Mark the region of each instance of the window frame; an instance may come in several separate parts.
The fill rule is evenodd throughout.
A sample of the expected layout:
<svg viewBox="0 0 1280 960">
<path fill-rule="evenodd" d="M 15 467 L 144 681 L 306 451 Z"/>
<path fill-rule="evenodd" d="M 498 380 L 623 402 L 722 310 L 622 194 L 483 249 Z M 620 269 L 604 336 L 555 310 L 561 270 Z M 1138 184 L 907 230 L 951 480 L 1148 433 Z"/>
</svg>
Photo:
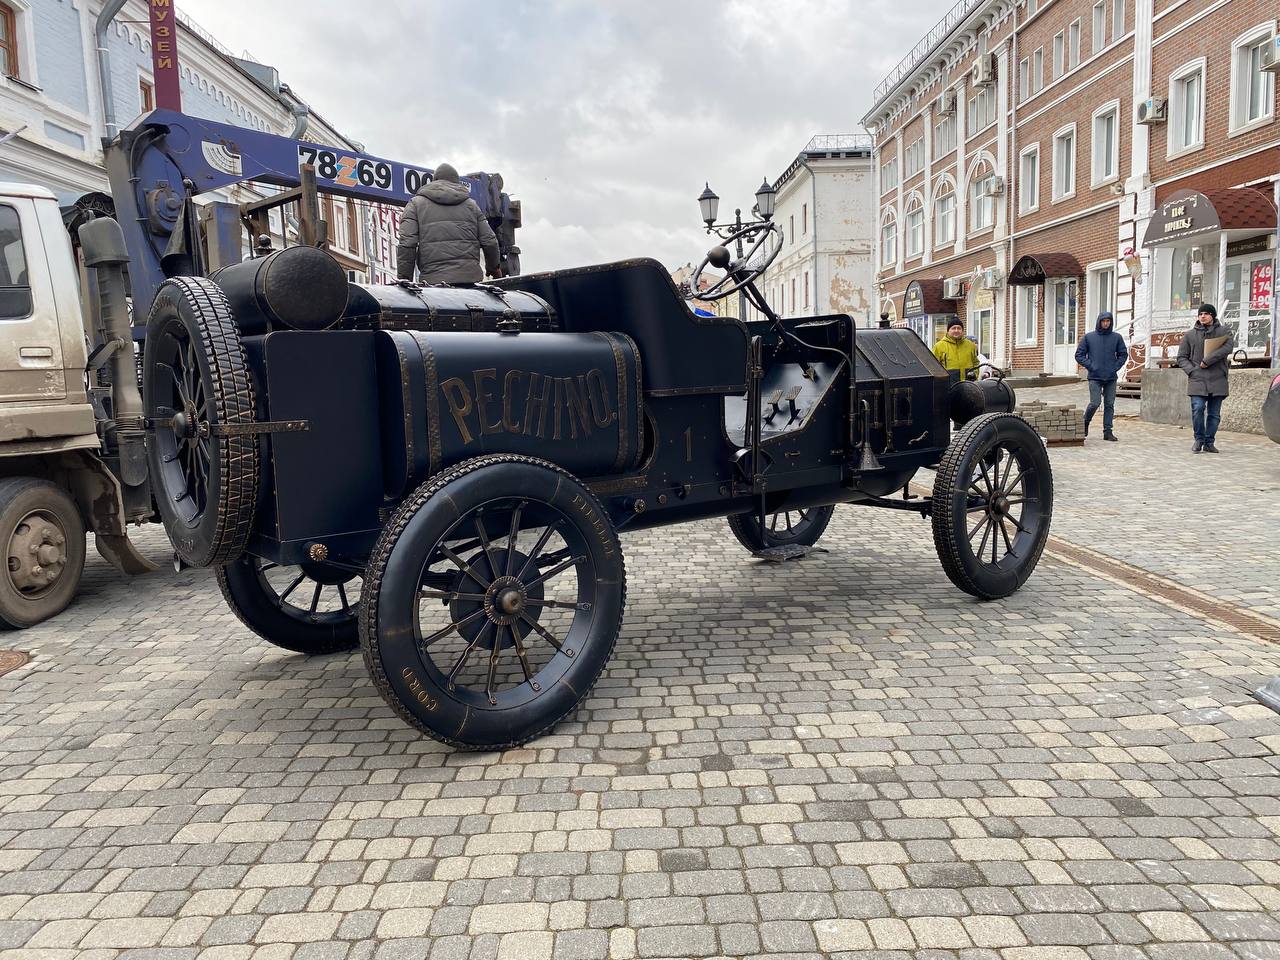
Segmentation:
<svg viewBox="0 0 1280 960">
<path fill-rule="evenodd" d="M 1038 343 L 1038 318 L 1037 314 L 1038 300 L 1037 292 L 1040 288 L 1034 285 L 1018 285 L 1014 298 L 1015 326 L 1014 335 L 1016 347 L 1035 347 Z M 1027 331 L 1024 327 L 1024 319 L 1030 319 L 1029 335 L 1024 336 Z M 1029 303 L 1029 313 L 1024 308 L 1024 299 Z"/>
<path fill-rule="evenodd" d="M 1066 72 L 1072 71 L 1080 65 L 1082 52 L 1082 18 L 1077 18 L 1068 25 L 1067 31 Z"/>
<path fill-rule="evenodd" d="M 807 202 L 802 205 L 802 236 L 807 235 L 808 229 L 807 206 Z"/>
<path fill-rule="evenodd" d="M 973 235 L 994 229 L 997 216 L 995 197 L 983 197 L 977 192 L 980 188 L 980 184 L 996 174 L 990 163 L 984 161 L 975 165 L 970 180 L 968 193 L 969 205 L 969 213 L 968 234 Z M 977 211 L 990 207 L 990 220 L 980 225 L 976 219 Z M 980 176 L 979 171 L 985 171 Z"/>
<path fill-rule="evenodd" d="M 1019 102 L 1024 102 L 1031 96 L 1030 77 L 1030 60 L 1027 56 L 1019 60 L 1018 69 L 1018 94 Z"/>
<path fill-rule="evenodd" d="M 880 254 L 880 265 L 882 269 L 896 266 L 898 259 L 898 229 L 896 213 L 890 212 L 882 216 L 879 236 Z M 886 243 L 886 231 L 888 231 L 890 243 Z M 893 256 L 885 256 L 891 252 Z"/>
<path fill-rule="evenodd" d="M 934 225 L 934 249 L 954 245 L 957 241 L 957 222 L 958 200 L 954 182 L 948 178 L 940 182 L 933 198 L 932 221 Z M 938 212 L 938 205 L 940 201 L 950 198 L 951 206 L 945 217 Z M 950 223 L 950 234 L 947 238 L 942 237 L 939 227 L 943 222 Z"/>
<path fill-rule="evenodd" d="M 16 228 L 16 240 L 21 258 L 22 271 L 27 283 L 10 283 L 0 287 L 6 296 L 0 297 L 0 306 L 8 307 L 10 301 L 9 292 L 13 291 L 13 302 L 20 308 L 16 312 L 4 314 L 0 309 L 0 321 L 6 322 L 23 320 L 33 316 L 35 309 L 34 291 L 31 282 L 31 259 L 25 243 L 24 210 L 15 203 L 9 202 L 0 202 L 0 211 L 8 210 L 12 214 Z M 5 272 L 9 271 L 9 263 L 5 260 Z"/>
<path fill-rule="evenodd" d="M 1092 9 L 1092 45 L 1093 55 L 1099 54 L 1106 48 L 1107 6 L 1106 0 L 1097 0 Z"/>
<path fill-rule="evenodd" d="M 804 309 L 810 309 L 810 296 L 809 273 L 806 269 L 803 274 L 804 294 Z"/>
<path fill-rule="evenodd" d="M 1044 64 L 1043 47 L 1039 47 L 1032 54 L 1032 96 L 1038 93 L 1044 88 Z"/>
<path fill-rule="evenodd" d="M 1126 23 L 1126 12 L 1124 0 L 1113 0 L 1111 21 L 1113 43 L 1127 34 Z"/>
<path fill-rule="evenodd" d="M 1169 76 L 1168 98 L 1169 114 L 1166 158 L 1170 159 L 1202 150 L 1205 146 L 1205 121 L 1207 58 L 1202 57 L 1182 65 Z M 1180 143 L 1177 135 L 1182 133 L 1182 122 L 1185 118 L 1185 107 L 1184 98 L 1179 96 L 1180 86 L 1197 73 L 1199 77 L 1198 115 L 1198 138 L 1192 143 Z"/>
<path fill-rule="evenodd" d="M 1056 81 L 1065 74 L 1065 63 L 1066 35 L 1065 30 L 1055 34 L 1053 38 L 1051 73 L 1051 81 Z"/>
<path fill-rule="evenodd" d="M 0 39 L 0 50 L 4 51 L 13 67 L 12 72 L 4 72 L 4 76 L 24 82 L 18 15 L 20 13 L 6 3 L 0 3 L 0 19 L 7 30 L 10 39 L 6 42 Z"/>
<path fill-rule="evenodd" d="M 908 260 L 917 259 L 923 257 L 926 248 L 925 231 L 926 212 L 922 195 L 916 194 L 909 203 L 904 214 L 904 258 Z M 919 216 L 918 224 L 913 225 L 912 220 L 913 216 Z"/>
<path fill-rule="evenodd" d="M 945 156 L 956 150 L 958 146 L 958 129 L 956 119 L 956 112 L 943 115 L 940 114 L 933 131 L 934 147 L 933 154 L 936 162 L 937 158 Z M 947 135 L 943 136 L 945 130 Z"/>
<path fill-rule="evenodd" d="M 1025 148 L 1019 153 L 1018 170 L 1018 211 L 1020 215 L 1027 215 L 1037 212 L 1040 208 L 1040 191 L 1041 159 L 1040 142 L 1035 143 Z M 1028 203 L 1028 179 L 1025 172 L 1026 159 L 1033 155 L 1035 159 L 1035 177 L 1030 182 L 1034 192 L 1031 199 Z"/>
<path fill-rule="evenodd" d="M 1078 172 L 1078 131 L 1076 121 L 1059 128 L 1054 132 L 1052 140 L 1053 147 L 1052 154 L 1052 179 L 1051 202 L 1056 204 L 1069 200 L 1076 195 Z M 1061 139 L 1069 134 L 1072 142 L 1071 159 L 1071 180 L 1069 189 L 1059 193 L 1059 155 L 1058 144 Z"/>
<path fill-rule="evenodd" d="M 908 180 L 922 172 L 924 168 L 925 147 L 923 134 L 910 143 L 904 152 L 903 180 Z"/>
<path fill-rule="evenodd" d="M 1276 75 L 1262 71 L 1263 82 L 1267 89 L 1267 102 L 1263 114 L 1250 120 L 1242 111 L 1242 100 L 1247 100 L 1249 92 L 1242 87 L 1244 81 L 1252 74 L 1242 67 L 1242 59 L 1247 58 L 1250 50 L 1267 40 L 1276 30 L 1276 21 L 1272 20 L 1258 24 L 1238 36 L 1232 43 L 1230 60 L 1231 70 L 1230 78 L 1228 136 L 1237 136 L 1273 122 L 1276 115 Z"/>
<path fill-rule="evenodd" d="M 898 160 L 895 147 L 895 155 L 882 163 L 880 170 L 880 187 L 882 194 L 891 190 L 897 189 L 899 184 L 898 169 Z M 886 173 L 891 170 L 893 176 L 890 178 Z"/>
<path fill-rule="evenodd" d="M 1087 317 L 1096 318 L 1103 310 L 1107 310 L 1115 314 L 1118 296 L 1118 289 L 1117 285 L 1118 275 L 1117 265 L 1116 261 L 1098 261 L 1085 266 L 1086 290 L 1086 301 Z M 1105 273 L 1111 274 L 1110 289 L 1111 301 L 1110 305 L 1102 303 L 1098 295 L 1099 291 L 1099 284 L 1094 278 Z M 1113 319 L 1113 329 L 1116 324 Z"/>
<path fill-rule="evenodd" d="M 1121 134 L 1120 127 L 1120 101 L 1116 99 L 1097 108 L 1091 116 L 1091 176 L 1090 183 L 1092 188 L 1098 188 L 1117 181 L 1120 175 Z M 1110 174 L 1100 174 L 1098 163 L 1099 159 L 1098 142 L 1098 121 L 1108 114 L 1112 114 L 1113 138 L 1110 160 L 1113 169 Z"/>
</svg>

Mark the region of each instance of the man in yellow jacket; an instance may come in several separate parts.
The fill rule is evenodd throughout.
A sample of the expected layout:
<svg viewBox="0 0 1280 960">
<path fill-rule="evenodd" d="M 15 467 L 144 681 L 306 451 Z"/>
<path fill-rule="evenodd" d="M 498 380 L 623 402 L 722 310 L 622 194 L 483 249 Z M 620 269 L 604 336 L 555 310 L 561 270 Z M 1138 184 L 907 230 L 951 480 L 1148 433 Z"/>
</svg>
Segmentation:
<svg viewBox="0 0 1280 960">
<path fill-rule="evenodd" d="M 965 337 L 963 324 L 957 320 L 948 325 L 946 336 L 938 341 L 933 350 L 935 356 L 947 370 L 959 370 L 960 380 L 966 379 L 970 370 L 976 370 L 979 362 L 977 344 Z"/>
</svg>

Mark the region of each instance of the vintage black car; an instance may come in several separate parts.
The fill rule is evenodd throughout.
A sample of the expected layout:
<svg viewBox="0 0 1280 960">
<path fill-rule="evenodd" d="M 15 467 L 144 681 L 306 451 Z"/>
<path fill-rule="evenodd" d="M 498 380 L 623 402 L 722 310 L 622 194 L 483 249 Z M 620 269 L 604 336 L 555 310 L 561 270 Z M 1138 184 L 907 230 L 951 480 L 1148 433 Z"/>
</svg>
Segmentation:
<svg viewBox="0 0 1280 960">
<path fill-rule="evenodd" d="M 181 562 L 214 567 L 229 605 L 252 631 L 286 649 L 317 655 L 360 646 L 376 687 L 406 722 L 457 748 L 493 749 L 525 742 L 551 729 L 586 697 L 611 656 L 622 622 L 627 584 L 619 532 L 719 516 L 749 552 L 772 560 L 801 555 L 821 537 L 838 503 L 917 511 L 929 517 L 941 566 L 956 585 L 979 599 L 1002 599 L 1018 589 L 1036 566 L 1051 524 L 1052 480 L 1044 443 L 1013 410 L 1012 392 L 1000 381 L 955 383 L 910 330 L 857 328 L 849 315 L 789 320 L 774 315 L 753 284 L 778 252 L 778 230 L 765 223 L 746 236 L 751 251 L 735 260 L 720 246 L 704 259 L 727 272 L 704 299 L 743 290 L 765 319 L 749 322 L 693 314 L 660 263 L 645 259 L 518 277 L 469 288 L 351 285 L 331 257 L 312 247 L 292 247 L 224 268 L 209 278 L 171 278 L 156 297 L 147 328 L 143 381 L 161 513 Z M 922 468 L 936 469 L 931 497 L 912 494 L 909 483 Z"/>
</svg>

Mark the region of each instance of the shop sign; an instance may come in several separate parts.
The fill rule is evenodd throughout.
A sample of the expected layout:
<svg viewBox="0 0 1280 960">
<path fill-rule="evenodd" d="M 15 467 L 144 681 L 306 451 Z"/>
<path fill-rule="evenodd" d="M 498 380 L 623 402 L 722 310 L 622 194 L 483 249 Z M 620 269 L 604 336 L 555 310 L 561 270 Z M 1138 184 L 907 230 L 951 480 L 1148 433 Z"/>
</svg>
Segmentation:
<svg viewBox="0 0 1280 960">
<path fill-rule="evenodd" d="M 1270 249 L 1271 235 L 1267 234 L 1257 236 L 1229 242 L 1227 246 L 1227 258 L 1233 258 L 1266 251 Z"/>
<path fill-rule="evenodd" d="M 1046 278 L 1042 266 L 1035 257 L 1025 256 L 1018 261 L 1010 272 L 1008 280 L 1010 285 L 1035 285 L 1042 284 Z"/>
<path fill-rule="evenodd" d="M 925 314 L 923 289 L 919 281 L 914 281 L 908 285 L 905 292 L 903 316 L 909 318 L 921 316 Z"/>
<path fill-rule="evenodd" d="M 1193 193 L 1165 201 L 1153 218 L 1144 237 L 1144 247 L 1172 243 L 1188 237 L 1219 230 L 1221 221 L 1212 203 L 1202 194 Z"/>
<path fill-rule="evenodd" d="M 1250 286 L 1250 310 L 1268 310 L 1271 306 L 1271 301 L 1274 291 L 1274 263 L 1261 260 L 1253 265 Z"/>
</svg>

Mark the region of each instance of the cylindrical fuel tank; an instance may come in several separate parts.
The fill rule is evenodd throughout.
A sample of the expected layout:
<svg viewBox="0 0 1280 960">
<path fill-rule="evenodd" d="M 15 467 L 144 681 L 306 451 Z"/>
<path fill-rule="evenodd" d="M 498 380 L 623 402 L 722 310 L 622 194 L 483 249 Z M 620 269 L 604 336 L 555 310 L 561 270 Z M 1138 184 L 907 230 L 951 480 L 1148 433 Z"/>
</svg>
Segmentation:
<svg viewBox="0 0 1280 960">
<path fill-rule="evenodd" d="M 249 335 L 264 333 L 269 329 L 322 330 L 337 326 L 347 307 L 348 279 L 340 264 L 324 250 L 308 246 L 292 246 L 262 257 L 227 266 L 216 271 L 209 277 L 221 287 L 231 303 L 236 323 L 242 334 Z"/>
<path fill-rule="evenodd" d="M 580 477 L 589 478 L 629 472 L 638 466 L 644 449 L 641 360 L 634 341 L 619 333 L 433 333 L 417 331 L 380 331 L 376 347 L 387 496 L 396 498 L 443 468 L 489 452 L 522 454 L 550 461 Z"/>
<path fill-rule="evenodd" d="M 997 412 L 1012 412 L 1016 405 L 1016 396 L 1012 387 L 1003 379 L 992 378 L 976 381 L 960 381 L 951 387 L 950 408 L 951 417 L 957 425 L 963 425 L 983 414 Z"/>
</svg>

